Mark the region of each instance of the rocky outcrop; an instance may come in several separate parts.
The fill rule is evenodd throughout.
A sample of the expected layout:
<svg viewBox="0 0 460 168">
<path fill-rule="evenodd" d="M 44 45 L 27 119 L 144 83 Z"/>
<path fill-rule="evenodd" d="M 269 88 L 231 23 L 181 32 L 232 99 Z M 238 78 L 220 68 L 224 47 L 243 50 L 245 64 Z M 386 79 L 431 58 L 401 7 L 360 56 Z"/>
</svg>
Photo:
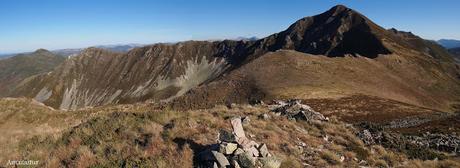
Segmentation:
<svg viewBox="0 0 460 168">
<path fill-rule="evenodd" d="M 270 110 L 271 111 L 275 113 L 275 115 L 281 116 L 285 116 L 290 119 L 296 120 L 313 121 L 328 121 L 329 119 L 321 114 L 321 113 L 315 111 L 309 106 L 301 103 L 301 100 L 292 99 L 287 101 L 277 100 L 273 101 L 269 106 Z"/>
<path fill-rule="evenodd" d="M 231 121 L 233 132 L 228 132 L 222 129 L 218 136 L 217 144 L 211 145 L 210 144 L 211 148 L 207 149 L 199 154 L 200 161 L 201 167 L 222 167 L 245 168 L 261 167 L 272 168 L 278 168 L 281 164 L 280 160 L 273 156 L 269 151 L 266 144 L 260 144 L 247 138 L 243 129 L 242 120 L 239 116 L 231 119 Z"/>
<path fill-rule="evenodd" d="M 424 150 L 429 149 L 456 154 L 460 154 L 460 137 L 454 133 L 449 134 L 433 133 L 427 132 L 420 135 L 408 135 L 400 134 L 395 132 L 385 131 L 378 126 L 365 124 L 361 124 L 362 130 L 357 133 L 358 137 L 366 144 L 371 145 L 376 144 L 380 144 L 386 147 L 393 148 L 400 150 Z"/>
</svg>

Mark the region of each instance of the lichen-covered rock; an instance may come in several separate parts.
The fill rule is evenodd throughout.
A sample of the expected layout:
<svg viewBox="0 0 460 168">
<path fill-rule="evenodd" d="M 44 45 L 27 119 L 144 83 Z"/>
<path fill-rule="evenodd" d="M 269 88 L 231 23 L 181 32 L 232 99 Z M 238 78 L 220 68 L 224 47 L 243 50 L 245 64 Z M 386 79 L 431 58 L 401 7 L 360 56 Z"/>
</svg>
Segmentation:
<svg viewBox="0 0 460 168">
<path fill-rule="evenodd" d="M 269 152 L 268 153 L 268 149 L 266 145 L 267 144 L 262 144 L 259 148 L 260 155 L 263 157 L 267 157 L 271 156 Z"/>
<path fill-rule="evenodd" d="M 219 134 L 218 135 L 218 141 L 223 142 L 236 142 L 236 139 L 235 135 L 231 132 L 229 132 L 225 130 L 220 130 Z"/>
<path fill-rule="evenodd" d="M 219 152 L 220 152 L 224 154 L 229 155 L 233 153 L 238 147 L 238 145 L 234 143 L 224 143 L 220 144 L 220 146 Z"/>
<path fill-rule="evenodd" d="M 216 151 L 212 151 L 212 153 L 220 167 L 225 167 L 230 165 L 229 161 L 227 159 L 224 154 L 220 153 Z"/>
<path fill-rule="evenodd" d="M 239 148 L 238 148 L 234 151 L 234 155 L 239 155 L 245 152 L 243 149 Z"/>
</svg>

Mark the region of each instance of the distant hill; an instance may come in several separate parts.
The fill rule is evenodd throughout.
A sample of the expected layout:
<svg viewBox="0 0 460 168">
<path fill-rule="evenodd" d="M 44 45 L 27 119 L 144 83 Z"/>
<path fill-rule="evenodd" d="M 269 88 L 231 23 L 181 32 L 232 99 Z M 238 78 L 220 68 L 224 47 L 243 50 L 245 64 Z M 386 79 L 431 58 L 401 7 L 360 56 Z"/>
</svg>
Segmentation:
<svg viewBox="0 0 460 168">
<path fill-rule="evenodd" d="M 118 44 L 116 45 L 100 45 L 94 46 L 92 47 L 104 49 L 115 52 L 126 52 L 136 47 L 141 47 L 146 45 L 140 44 Z M 84 50 L 86 48 L 70 48 L 66 49 L 62 49 L 52 50 L 50 52 L 54 53 L 54 54 L 66 57 L 78 54 Z M 7 58 L 20 54 L 29 54 L 33 52 L 23 52 L 21 53 L 16 53 L 0 54 L 0 60 L 3 59 Z"/>
<path fill-rule="evenodd" d="M 255 41 L 259 40 L 259 38 L 255 36 L 251 36 L 253 37 L 239 37 L 233 40 L 239 41 L 241 40 L 244 41 Z"/>
<path fill-rule="evenodd" d="M 120 45 L 102 45 L 94 46 L 92 47 L 104 49 L 114 52 L 126 52 L 136 47 L 140 47 L 145 45 L 139 44 L 122 44 Z M 62 49 L 50 51 L 56 54 L 65 56 L 76 55 L 80 53 L 85 49 L 83 48 L 77 48 L 73 49 Z"/>
<path fill-rule="evenodd" d="M 441 39 L 437 41 L 439 44 L 448 49 L 459 47 L 460 47 L 460 40 L 448 39 Z"/>
<path fill-rule="evenodd" d="M 13 56 L 17 54 L 0 54 L 0 60 L 3 59 L 5 59 Z"/>
<path fill-rule="evenodd" d="M 66 58 L 57 55 L 49 51 L 42 49 L 40 49 L 32 53 L 24 54 L 19 54 L 15 56 L 8 58 L 0 60 L 0 96 L 5 96 L 9 94 L 11 90 L 18 86 L 19 83 L 26 78 L 35 75 L 48 72 L 53 70 L 56 66 L 63 62 Z"/>
</svg>

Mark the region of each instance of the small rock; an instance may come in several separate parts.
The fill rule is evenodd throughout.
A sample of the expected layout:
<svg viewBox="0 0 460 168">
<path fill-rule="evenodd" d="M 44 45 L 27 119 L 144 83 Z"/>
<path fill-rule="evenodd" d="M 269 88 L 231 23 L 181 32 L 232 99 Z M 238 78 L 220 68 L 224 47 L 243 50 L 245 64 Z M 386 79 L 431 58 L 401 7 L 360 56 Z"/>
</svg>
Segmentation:
<svg viewBox="0 0 460 168">
<path fill-rule="evenodd" d="M 258 148 L 259 147 L 259 143 L 258 145 L 255 141 L 251 141 L 247 139 L 243 142 L 241 143 L 240 144 L 244 150 L 246 150 L 252 147 Z"/>
<path fill-rule="evenodd" d="M 270 115 L 269 115 L 265 113 L 258 116 L 260 117 L 258 118 L 262 119 L 267 120 L 271 118 Z"/>
<path fill-rule="evenodd" d="M 251 120 L 250 120 L 249 116 L 247 116 L 243 118 L 242 121 L 243 126 L 244 125 L 248 125 L 249 124 Z"/>
<path fill-rule="evenodd" d="M 234 168 L 241 168 L 237 161 L 238 160 L 232 160 L 232 163 L 231 163 Z"/>
<path fill-rule="evenodd" d="M 236 138 L 234 134 L 230 132 L 224 130 L 220 130 L 219 134 L 218 135 L 218 140 L 224 142 L 236 142 Z"/>
<path fill-rule="evenodd" d="M 213 162 L 213 168 L 219 168 L 216 162 Z"/>
<path fill-rule="evenodd" d="M 243 149 L 239 148 L 238 148 L 234 151 L 234 155 L 239 155 L 245 152 Z"/>
<path fill-rule="evenodd" d="M 218 163 L 220 167 L 225 167 L 231 164 L 229 162 L 227 159 L 224 155 L 225 154 L 220 153 L 216 151 L 212 151 L 212 153 Z"/>
<path fill-rule="evenodd" d="M 266 145 L 267 144 L 262 144 L 259 148 L 260 155 L 263 157 L 269 157 L 270 155 L 270 154 Z"/>
<path fill-rule="evenodd" d="M 224 154 L 229 155 L 233 153 L 237 148 L 237 144 L 233 143 L 224 143 L 220 144 L 220 146 L 219 152 L 220 152 Z"/>
<path fill-rule="evenodd" d="M 258 148 L 255 148 L 254 146 L 250 148 L 245 151 L 248 152 L 252 153 L 252 154 L 254 157 L 258 157 L 259 155 L 259 151 L 256 149 Z"/>
<path fill-rule="evenodd" d="M 302 147 L 306 147 L 307 145 L 307 144 L 301 141 L 297 142 L 297 145 Z"/>
<path fill-rule="evenodd" d="M 326 134 L 323 138 L 324 141 L 329 141 L 329 136 L 327 135 Z"/>
<path fill-rule="evenodd" d="M 240 138 L 246 138 L 245 133 L 242 126 L 241 119 L 242 118 L 237 117 L 232 119 L 231 120 L 232 127 L 233 129 L 233 133 L 236 137 L 236 141 L 237 140 Z"/>
</svg>

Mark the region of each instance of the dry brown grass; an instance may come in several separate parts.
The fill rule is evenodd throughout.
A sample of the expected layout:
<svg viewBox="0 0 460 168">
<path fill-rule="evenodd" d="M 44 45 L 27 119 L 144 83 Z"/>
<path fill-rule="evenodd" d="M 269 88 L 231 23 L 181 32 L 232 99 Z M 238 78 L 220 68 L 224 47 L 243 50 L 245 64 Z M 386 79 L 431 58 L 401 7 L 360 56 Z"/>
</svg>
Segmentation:
<svg viewBox="0 0 460 168">
<path fill-rule="evenodd" d="M 454 73 L 439 69 L 442 65 L 438 62 L 427 60 L 418 53 L 392 54 L 379 57 L 375 59 L 370 59 L 363 57 L 329 57 L 307 54 L 290 50 L 280 50 L 268 53 L 242 66 L 217 80 L 194 89 L 179 99 L 176 104 L 191 107 L 209 108 L 211 105 L 228 101 L 240 103 L 245 102 L 250 98 L 266 100 L 295 98 L 300 99 L 309 99 L 340 98 L 360 94 L 378 97 L 441 111 L 451 111 L 455 110 L 451 104 L 458 103 L 458 97 L 460 93 L 459 80 L 455 78 Z M 450 64 L 450 70 L 456 70 Z"/>
<path fill-rule="evenodd" d="M 361 140 L 355 136 L 353 127 L 345 124 L 332 117 L 330 122 L 318 122 L 290 121 L 286 117 L 272 115 L 265 107 L 238 105 L 230 109 L 224 106 L 217 106 L 211 109 L 180 111 L 168 109 L 158 110 L 147 104 L 141 105 L 122 105 L 96 108 L 80 111 L 78 116 L 86 117 L 81 119 L 82 123 L 74 127 L 69 125 L 57 135 L 51 134 L 46 134 L 20 140 L 19 147 L 15 148 L 17 154 L 23 158 L 32 158 L 42 161 L 42 166 L 51 167 L 67 166 L 72 167 L 102 166 L 115 167 L 122 165 L 132 166 L 161 167 L 193 167 L 198 153 L 208 145 L 216 143 L 217 132 L 221 129 L 231 130 L 231 126 L 228 119 L 234 116 L 246 116 L 250 118 L 249 124 L 243 125 L 246 135 L 257 142 L 266 144 L 270 152 L 282 160 L 282 167 L 304 167 L 309 165 L 315 167 L 356 167 L 360 166 L 387 167 L 431 166 L 436 167 L 457 166 L 460 162 L 455 160 L 435 161 L 429 161 L 409 160 L 404 154 L 392 151 L 379 146 L 365 146 Z M 270 114 L 271 118 L 267 120 L 257 117 L 264 113 Z M 368 164 L 359 164 L 364 159 Z"/>
</svg>

